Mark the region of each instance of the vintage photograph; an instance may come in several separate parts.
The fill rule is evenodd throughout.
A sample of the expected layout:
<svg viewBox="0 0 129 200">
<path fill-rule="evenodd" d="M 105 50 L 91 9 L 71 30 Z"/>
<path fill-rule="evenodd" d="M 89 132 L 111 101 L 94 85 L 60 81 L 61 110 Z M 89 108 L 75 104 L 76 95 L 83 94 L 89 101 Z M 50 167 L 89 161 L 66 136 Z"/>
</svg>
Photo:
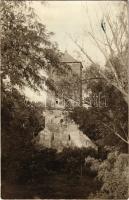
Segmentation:
<svg viewBox="0 0 129 200">
<path fill-rule="evenodd" d="M 128 162 L 129 160 L 128 149 L 129 140 L 128 135 L 128 63 L 128 1 L 46 1 L 15 1 L 3 0 L 1 3 L 1 199 L 98 199 L 128 199 L 129 167 Z"/>
</svg>

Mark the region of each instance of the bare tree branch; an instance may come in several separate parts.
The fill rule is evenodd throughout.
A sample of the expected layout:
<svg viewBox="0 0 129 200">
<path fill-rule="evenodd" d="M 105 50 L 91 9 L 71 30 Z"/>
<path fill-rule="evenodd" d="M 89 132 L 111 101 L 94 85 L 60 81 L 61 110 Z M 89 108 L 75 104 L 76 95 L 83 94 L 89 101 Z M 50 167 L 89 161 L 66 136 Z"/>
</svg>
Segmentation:
<svg viewBox="0 0 129 200">
<path fill-rule="evenodd" d="M 127 140 L 124 139 L 121 135 L 117 133 L 116 129 L 113 124 L 113 128 L 112 128 L 106 124 L 102 122 L 103 125 L 111 131 L 124 142 L 128 144 L 129 144 L 129 139 Z"/>
</svg>

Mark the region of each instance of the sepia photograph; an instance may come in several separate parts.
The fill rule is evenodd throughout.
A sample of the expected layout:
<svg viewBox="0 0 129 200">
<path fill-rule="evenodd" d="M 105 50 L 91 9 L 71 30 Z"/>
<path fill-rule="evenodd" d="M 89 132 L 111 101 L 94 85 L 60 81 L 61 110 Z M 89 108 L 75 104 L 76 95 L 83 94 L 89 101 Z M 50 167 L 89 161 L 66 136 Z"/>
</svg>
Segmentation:
<svg viewBox="0 0 129 200">
<path fill-rule="evenodd" d="M 1 5 L 1 123 L 1 199 L 52 199 L 80 199 L 128 199 L 129 173 L 129 160 L 128 147 L 129 143 L 128 128 L 128 83 L 129 73 L 128 68 L 129 60 L 128 56 L 129 52 L 128 29 L 129 6 L 128 1 L 107 1 L 68 1 L 62 0 L 58 1 L 50 0 L 38 1 L 2 0 Z"/>
</svg>

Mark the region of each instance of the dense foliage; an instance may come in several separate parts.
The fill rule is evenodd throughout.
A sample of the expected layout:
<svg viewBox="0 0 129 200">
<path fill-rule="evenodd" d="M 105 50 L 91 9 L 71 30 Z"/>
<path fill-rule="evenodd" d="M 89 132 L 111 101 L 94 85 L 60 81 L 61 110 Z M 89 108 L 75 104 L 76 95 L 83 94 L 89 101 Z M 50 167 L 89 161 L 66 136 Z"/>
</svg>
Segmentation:
<svg viewBox="0 0 129 200">
<path fill-rule="evenodd" d="M 115 87 L 106 82 L 102 77 L 100 72 L 96 68 L 93 64 L 86 70 L 85 75 L 89 80 L 87 83 L 87 88 L 91 93 L 91 97 L 95 95 L 98 96 L 100 93 L 106 97 L 106 106 L 98 106 L 92 105 L 92 107 L 86 108 L 75 107 L 72 113 L 71 111 L 70 117 L 78 124 L 80 129 L 93 141 L 97 144 L 98 148 L 98 152 L 101 156 L 100 162 L 98 159 L 93 159 L 89 157 L 86 160 L 86 162 L 91 164 L 91 169 L 94 168 L 96 169 L 96 179 L 102 184 L 100 189 L 96 192 L 91 192 L 88 198 L 95 199 L 93 198 L 106 199 L 126 199 L 128 194 L 128 171 L 128 154 L 127 156 L 128 148 L 128 106 L 126 101 L 122 93 Z M 123 78 L 124 76 L 126 79 L 126 71 L 121 65 L 118 57 L 112 58 L 113 65 L 117 67 L 116 68 L 118 75 L 123 77 L 121 79 L 126 81 L 124 83 L 126 91 L 127 84 L 127 80 Z M 108 73 L 108 78 L 112 79 L 112 74 L 106 69 L 103 73 Z M 96 78 L 99 77 L 99 79 Z"/>
<path fill-rule="evenodd" d="M 52 63 L 52 67 L 59 68 L 58 61 L 59 63 L 59 56 L 60 54 L 57 48 L 57 44 L 51 43 L 50 37 L 51 38 L 52 33 L 47 32 L 45 25 L 41 23 L 31 7 L 25 2 L 16 2 L 2 1 L 1 6 L 2 6 L 1 21 L 2 34 L 1 38 L 2 44 L 1 43 L 2 63 L 1 69 L 2 71 L 2 83 L 4 83 L 4 79 L 9 79 L 11 85 L 17 85 L 21 87 L 26 85 L 36 90 L 38 87 L 42 88 L 44 78 L 41 72 L 41 70 L 49 68 L 48 64 Z"/>
<path fill-rule="evenodd" d="M 129 158 L 127 154 L 120 154 L 116 151 L 114 152 L 109 154 L 107 160 L 106 160 L 99 165 L 98 175 L 98 179 L 102 181 L 102 186 L 100 190 L 97 194 L 91 195 L 90 194 L 90 198 L 112 199 L 127 199 L 128 197 L 128 172 L 129 168 L 128 164 Z"/>
<path fill-rule="evenodd" d="M 77 178 L 88 175 L 92 177 L 93 176 L 94 178 L 95 174 L 96 173 L 91 170 L 90 172 L 90 165 L 85 166 L 85 158 L 87 158 L 89 154 L 94 158 L 98 158 L 97 152 L 93 149 L 92 148 L 86 149 L 64 149 L 62 152 L 58 153 L 53 149 L 46 149 L 39 151 L 35 151 L 35 153 L 25 164 L 23 173 L 24 173 L 23 179 L 24 178 L 26 177 L 25 182 L 31 181 L 38 182 L 43 182 L 43 177 L 46 176 L 60 175 L 63 174 L 69 177 L 70 175 L 71 179 Z M 30 177 L 27 176 L 30 175 Z"/>
<path fill-rule="evenodd" d="M 84 108 L 80 108 L 78 107 L 74 109 L 73 113 L 71 113 L 71 117 L 74 119 L 77 124 L 79 124 L 80 129 L 99 145 L 112 147 L 119 150 L 123 152 L 127 152 L 128 128 L 128 106 L 125 100 L 119 90 L 117 90 L 114 86 L 110 85 L 102 78 L 101 74 L 94 65 L 92 65 L 83 73 L 90 79 L 87 83 L 87 89 L 91 92 L 91 96 L 96 94 L 96 96 L 100 93 L 105 96 L 106 100 L 106 105 L 94 106 L 88 108 L 88 109 Z"/>
<path fill-rule="evenodd" d="M 75 108 L 73 112 L 70 115 L 75 121 L 83 132 L 85 134 L 100 147 L 100 148 L 103 153 L 106 151 L 112 151 L 112 149 L 116 149 L 120 151 L 121 152 L 127 152 L 127 144 L 120 139 L 122 138 L 117 137 L 111 129 L 110 131 L 110 126 L 112 127 L 113 120 L 108 113 L 110 111 L 106 108 L 102 109 L 94 108 L 85 109 L 87 108 L 81 108 L 77 107 L 79 108 Z M 122 119 L 123 116 L 123 123 L 125 123 L 124 119 L 127 120 L 127 119 L 124 114 L 124 117 L 123 114 L 125 113 L 120 113 L 120 114 L 119 118 Z M 120 132 L 121 130 L 119 127 L 119 121 L 116 122 L 118 123 L 117 127 L 120 134 L 124 135 L 124 132 Z M 125 129 L 127 130 L 127 123 Z"/>
<path fill-rule="evenodd" d="M 100 165 L 100 169 L 98 175 L 99 178 L 102 179 L 103 183 L 104 183 L 101 189 L 102 192 L 108 195 L 108 198 L 120 199 L 124 199 L 128 198 L 128 155 L 121 154 L 120 156 L 116 151 L 115 153 L 111 153 L 108 155 L 108 159 Z"/>
<path fill-rule="evenodd" d="M 11 1 L 1 1 L 1 34 L 1 52 L 2 56 L 1 71 L 1 111 L 2 117 L 1 121 L 2 131 L 2 180 L 7 182 L 12 181 L 17 181 L 20 173 L 22 172 L 23 162 L 28 160 L 33 154 L 34 149 L 33 144 L 33 137 L 38 134 L 38 132 L 44 128 L 44 124 L 43 109 L 40 105 L 28 101 L 25 96 L 21 94 L 20 89 L 25 86 L 30 87 L 35 90 L 42 88 L 44 77 L 40 71 L 45 70 L 49 67 L 48 62 L 52 64 L 53 68 L 58 68 L 59 58 L 60 54 L 55 43 L 51 43 L 50 38 L 52 34 L 47 32 L 45 25 L 41 24 L 34 12 L 29 3 L 20 1 L 16 2 Z"/>
<path fill-rule="evenodd" d="M 38 132 L 44 128 L 44 123 L 43 110 L 34 103 L 31 103 L 27 100 L 26 100 L 25 96 L 21 95 L 16 89 L 12 89 L 12 91 L 6 91 L 6 94 L 2 94 L 1 110 L 2 118 L 1 124 L 2 132 L 2 178 L 4 178 L 8 180 L 9 181 L 13 181 L 18 178 L 19 172 L 21 170 L 22 166 L 22 162 L 27 161 L 33 152 L 33 148 L 34 148 L 32 143 L 33 138 Z"/>
</svg>

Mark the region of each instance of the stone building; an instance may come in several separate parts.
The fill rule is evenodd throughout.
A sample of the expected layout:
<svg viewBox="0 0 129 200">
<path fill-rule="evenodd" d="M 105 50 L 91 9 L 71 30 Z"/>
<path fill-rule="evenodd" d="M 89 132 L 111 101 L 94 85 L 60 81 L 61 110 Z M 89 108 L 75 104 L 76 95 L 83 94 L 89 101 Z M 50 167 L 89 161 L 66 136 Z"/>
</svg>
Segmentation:
<svg viewBox="0 0 129 200">
<path fill-rule="evenodd" d="M 48 76 L 48 77 L 52 82 L 53 87 L 55 82 L 55 85 L 59 83 L 63 80 L 64 81 L 71 81 L 71 89 L 69 86 L 68 90 L 66 87 L 66 90 L 63 88 L 61 93 L 57 91 L 50 89 L 52 88 L 47 87 L 46 100 L 46 107 L 52 108 L 63 109 L 65 108 L 67 103 L 72 104 L 70 105 L 75 106 L 79 105 L 80 92 L 79 83 L 74 84 L 74 89 L 72 86 L 73 79 L 78 79 L 79 82 L 80 74 L 80 62 L 76 60 L 66 51 L 65 52 L 62 56 L 60 61 L 61 65 L 67 65 L 67 67 L 68 73 L 60 74 L 54 70 L 52 66 L 49 67 Z"/>
</svg>

